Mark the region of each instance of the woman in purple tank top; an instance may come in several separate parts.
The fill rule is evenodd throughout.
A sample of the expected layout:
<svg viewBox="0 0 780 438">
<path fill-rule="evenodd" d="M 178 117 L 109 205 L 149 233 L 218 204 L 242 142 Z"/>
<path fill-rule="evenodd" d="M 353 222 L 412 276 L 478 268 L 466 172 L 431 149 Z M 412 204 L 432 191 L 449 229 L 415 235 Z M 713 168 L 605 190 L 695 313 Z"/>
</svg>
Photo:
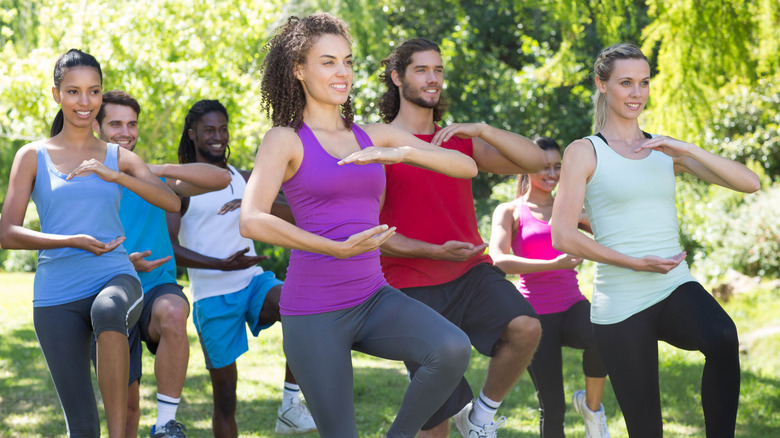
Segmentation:
<svg viewBox="0 0 780 438">
<path fill-rule="evenodd" d="M 590 302 L 580 293 L 574 268 L 582 262 L 581 258 L 559 252 L 552 247 L 550 224 L 554 199 L 552 192 L 558 184 L 561 166 L 561 152 L 558 143 L 547 137 L 537 137 L 534 141 L 547 155 L 547 166 L 539 173 L 518 176 L 517 199 L 498 206 L 494 211 L 489 250 L 495 265 L 507 273 L 520 275 L 518 290 L 526 297 L 540 317 L 542 337 L 528 370 L 536 389 L 540 407 L 540 429 L 542 438 L 563 437 L 566 405 L 563 382 L 561 348 L 565 346 L 583 350 L 582 365 L 585 376 L 585 390 L 575 391 L 572 400 L 575 410 L 583 416 L 587 437 L 609 438 L 605 413 L 601 400 L 607 374 L 596 346 L 590 319 Z M 579 227 L 589 231 L 589 225 L 583 211 Z"/>
<path fill-rule="evenodd" d="M 386 436 L 413 437 L 456 386 L 468 364 L 470 348 L 467 336 L 437 313 L 388 286 L 381 273 L 378 248 L 395 230 L 378 222 L 385 177 L 382 165 L 403 162 L 462 178 L 470 178 L 478 172 L 474 161 L 464 155 L 428 144 L 403 131 L 384 124 L 354 125 L 350 96 L 353 76 L 350 36 L 346 23 L 328 14 L 317 14 L 301 19 L 292 16 L 267 45 L 262 84 L 262 103 L 274 122 L 260 146 L 243 201 L 240 232 L 246 237 L 293 249 L 281 303 L 284 348 L 290 367 L 299 383 L 322 437 L 358 437 L 352 397 L 352 369 L 350 349 L 381 357 L 421 364 L 422 376 L 419 371 L 411 381 L 399 411 Z M 297 221 L 294 225 L 270 215 L 270 208 L 281 187 Z"/>
<path fill-rule="evenodd" d="M 15 155 L 0 223 L 0 245 L 5 249 L 39 249 L 33 305 L 34 328 L 63 409 L 69 436 L 100 437 L 100 423 L 90 375 L 90 342 L 93 335 L 97 338 L 97 375 L 104 406 L 109 437 L 125 436 L 129 371 L 129 351 L 127 332 L 140 315 L 142 296 L 141 285 L 121 244 L 124 238 L 118 212 L 122 187 L 126 187 L 153 204 L 170 211 L 178 211 L 180 204 L 177 196 L 151 172 L 138 156 L 113 144 L 109 145 L 94 136 L 92 127 L 102 101 L 102 73 L 97 59 L 74 48 L 57 60 L 54 71 L 53 98 L 61 107 L 51 129 L 51 138 L 25 145 Z M 41 232 L 24 228 L 22 222 L 32 196 L 41 218 Z"/>
</svg>

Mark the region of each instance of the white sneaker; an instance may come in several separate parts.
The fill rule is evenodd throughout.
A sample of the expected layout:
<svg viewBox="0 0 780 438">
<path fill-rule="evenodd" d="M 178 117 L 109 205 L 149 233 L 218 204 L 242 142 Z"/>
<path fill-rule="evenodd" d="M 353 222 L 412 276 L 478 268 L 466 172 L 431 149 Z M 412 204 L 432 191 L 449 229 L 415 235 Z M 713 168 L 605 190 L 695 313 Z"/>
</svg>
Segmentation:
<svg viewBox="0 0 780 438">
<path fill-rule="evenodd" d="M 303 404 L 299 398 L 295 398 L 290 406 L 284 410 L 281 406 L 278 410 L 278 415 L 275 429 L 275 433 L 288 435 L 291 434 L 301 434 L 316 431 L 317 428 L 311 414 L 305 404 Z"/>
<path fill-rule="evenodd" d="M 474 425 L 469 419 L 469 414 L 471 413 L 474 403 L 470 402 L 460 411 L 452 417 L 458 431 L 464 438 L 497 438 L 497 429 L 503 427 L 506 421 L 505 417 L 499 417 L 498 421 L 489 423 L 481 427 Z"/>
<path fill-rule="evenodd" d="M 583 390 L 578 390 L 573 395 L 572 401 L 575 411 L 581 415 L 584 421 L 585 426 L 586 438 L 610 438 L 610 434 L 607 427 L 605 411 L 603 405 L 600 405 L 599 410 L 594 412 L 587 406 L 586 397 L 586 392 Z"/>
</svg>

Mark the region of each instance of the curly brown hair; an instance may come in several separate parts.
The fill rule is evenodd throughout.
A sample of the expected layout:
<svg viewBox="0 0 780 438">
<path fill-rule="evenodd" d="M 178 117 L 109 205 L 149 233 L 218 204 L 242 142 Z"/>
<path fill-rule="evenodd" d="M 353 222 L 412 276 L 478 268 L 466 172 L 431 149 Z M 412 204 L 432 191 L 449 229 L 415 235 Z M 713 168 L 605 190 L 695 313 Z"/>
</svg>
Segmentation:
<svg viewBox="0 0 780 438">
<path fill-rule="evenodd" d="M 384 71 L 379 75 L 380 80 L 384 83 L 387 89 L 380 98 L 379 105 L 379 112 L 382 119 L 385 123 L 389 123 L 393 121 L 398 114 L 400 107 L 400 91 L 397 85 L 393 81 L 391 75 L 392 71 L 397 71 L 400 79 L 404 80 L 406 69 L 412 61 L 412 57 L 415 53 L 433 50 L 441 54 L 439 46 L 433 41 L 423 38 L 415 38 L 404 42 L 394 51 L 381 62 L 381 66 L 384 67 Z M 442 96 L 434 109 L 434 122 L 439 122 L 447 108 L 447 100 Z"/>
<path fill-rule="evenodd" d="M 290 17 L 285 25 L 281 26 L 274 37 L 263 47 L 268 52 L 263 63 L 261 89 L 261 104 L 267 115 L 272 121 L 272 126 L 288 126 L 298 131 L 303 123 L 303 111 L 305 104 L 305 94 L 301 83 L 295 76 L 294 71 L 295 67 L 305 63 L 307 53 L 321 35 L 330 34 L 342 36 L 351 44 L 351 38 L 348 25 L 343 21 L 327 13 L 318 13 L 300 19 L 294 16 Z M 341 107 L 347 128 L 351 129 L 354 115 L 350 96 Z"/>
</svg>

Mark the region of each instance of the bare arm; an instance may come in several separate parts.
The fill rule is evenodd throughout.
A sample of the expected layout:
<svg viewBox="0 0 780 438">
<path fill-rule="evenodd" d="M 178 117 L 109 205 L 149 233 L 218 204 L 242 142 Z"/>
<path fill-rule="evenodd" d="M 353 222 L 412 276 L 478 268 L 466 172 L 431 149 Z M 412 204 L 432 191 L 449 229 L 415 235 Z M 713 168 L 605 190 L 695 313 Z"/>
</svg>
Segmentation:
<svg viewBox="0 0 780 438">
<path fill-rule="evenodd" d="M 400 234 L 396 233 L 380 247 L 382 255 L 390 257 L 411 258 L 424 258 L 436 260 L 464 261 L 483 253 L 488 244 L 474 245 L 468 242 L 453 241 L 448 241 L 440 245 L 431 243 L 416 239 L 406 237 Z"/>
<path fill-rule="evenodd" d="M 518 231 L 514 229 L 517 220 L 514 214 L 516 207 L 515 203 L 506 203 L 498 206 L 493 215 L 489 252 L 494 264 L 508 274 L 523 274 L 535 272 L 573 268 L 582 262 L 581 258 L 565 254 L 550 260 L 524 258 L 513 254 L 511 248 L 513 237 Z"/>
<path fill-rule="evenodd" d="M 19 150 L 16 154 L 12 165 L 7 192 L 0 217 L 0 246 L 4 249 L 25 249 L 34 250 L 71 247 L 83 249 L 99 256 L 114 249 L 126 238 L 120 237 L 109 242 L 102 242 L 89 235 L 60 235 L 40 232 L 24 228 L 23 223 L 25 214 L 35 182 L 37 167 L 36 146 L 28 145 Z"/>
<path fill-rule="evenodd" d="M 668 259 L 650 255 L 639 258 L 628 256 L 605 246 L 578 231 L 578 225 L 584 201 L 586 185 L 595 170 L 596 162 L 595 152 L 590 142 L 584 139 L 573 142 L 565 151 L 558 192 L 555 200 L 551 222 L 553 246 L 562 252 L 586 259 L 639 271 L 667 273 L 685 259 L 685 252 Z"/>
<path fill-rule="evenodd" d="M 473 139 L 473 157 L 478 167 L 482 171 L 498 174 L 511 175 L 523 173 L 534 173 L 543 169 L 546 161 L 544 153 L 537 145 L 527 138 L 519 134 L 496 128 L 484 123 L 466 123 L 462 124 L 452 124 L 438 131 L 432 140 L 433 145 L 439 145 L 447 141 L 453 136 Z"/>
<path fill-rule="evenodd" d="M 659 136 L 645 142 L 637 151 L 644 149 L 651 149 L 663 152 L 673 158 L 675 172 L 687 172 L 710 183 L 719 185 L 734 190 L 747 193 L 752 193 L 760 189 L 760 180 L 757 175 L 742 164 L 709 152 L 695 145 L 664 136 Z"/>
<path fill-rule="evenodd" d="M 456 151 L 438 147 L 422 140 L 405 131 L 386 124 L 371 124 L 363 127 L 376 147 L 367 148 L 353 154 L 343 160 L 344 163 L 353 162 L 359 164 L 376 163 L 387 164 L 404 163 L 434 171 L 456 178 L 471 178 L 477 175 L 478 170 L 475 162 L 469 157 Z M 393 150 L 381 150 L 388 147 Z"/>
<path fill-rule="evenodd" d="M 220 190 L 228 186 L 231 181 L 230 172 L 226 169 L 205 163 L 188 163 L 186 164 L 173 164 L 151 165 L 148 166 L 156 176 L 165 178 L 168 185 L 178 196 L 193 196 L 211 191 Z"/>
<path fill-rule="evenodd" d="M 274 128 L 266 133 L 258 151 L 252 175 L 249 179 L 242 203 L 240 222 L 241 235 L 252 239 L 288 248 L 308 251 L 340 258 L 346 258 L 375 249 L 394 233 L 394 228 L 389 228 L 385 225 L 380 225 L 353 235 L 343 242 L 338 242 L 306 231 L 272 214 L 271 210 L 282 183 L 294 175 L 300 165 L 303 149 L 300 140 L 293 130 L 288 128 Z"/>
</svg>

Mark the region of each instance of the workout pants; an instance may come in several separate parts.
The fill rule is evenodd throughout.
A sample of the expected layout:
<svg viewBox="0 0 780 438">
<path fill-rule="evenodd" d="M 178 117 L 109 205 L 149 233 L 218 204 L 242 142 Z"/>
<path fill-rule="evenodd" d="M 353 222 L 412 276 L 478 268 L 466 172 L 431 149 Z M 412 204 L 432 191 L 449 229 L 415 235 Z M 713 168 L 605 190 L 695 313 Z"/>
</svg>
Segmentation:
<svg viewBox="0 0 780 438">
<path fill-rule="evenodd" d="M 424 423 L 449 396 L 467 368 L 471 349 L 468 336 L 433 310 L 389 286 L 385 286 L 360 305 L 348 309 L 319 314 L 296 316 L 281 315 L 285 354 L 289 365 L 303 392 L 322 438 L 356 438 L 358 434 L 355 417 L 353 394 L 353 377 L 350 349 L 382 358 L 420 363 L 420 367 L 410 383 L 396 417 L 388 433 L 387 437 L 414 437 Z"/>
<path fill-rule="evenodd" d="M 659 382 L 657 341 L 661 340 L 681 349 L 701 351 L 705 357 L 701 388 L 701 397 L 707 438 L 734 437 L 740 385 L 740 371 L 737 330 L 732 320 L 711 295 L 697 282 L 687 282 L 678 287 L 669 297 L 619 323 L 606 325 L 593 324 L 597 345 L 606 366 L 616 396 L 624 416 L 628 432 L 631 438 L 663 436 Z"/>
<path fill-rule="evenodd" d="M 585 299 L 576 303 L 565 311 L 556 313 L 539 315 L 542 329 L 541 340 L 528 370 L 535 387 L 540 407 L 540 429 L 542 438 L 564 437 L 564 417 L 566 405 L 563 381 L 561 348 L 565 346 L 584 350 L 582 356 L 582 367 L 586 377 L 601 378 L 606 377 L 606 370 L 597 349 L 590 318 L 590 303 Z"/>
<path fill-rule="evenodd" d="M 100 437 L 100 424 L 92 384 L 90 366 L 90 346 L 93 333 L 96 337 L 105 331 L 116 331 L 127 335 L 128 329 L 137 322 L 142 306 L 142 289 L 139 281 L 133 276 L 122 274 L 113 278 L 94 296 L 61 305 L 34 308 L 34 328 L 64 412 L 68 434 L 72 437 Z"/>
</svg>

